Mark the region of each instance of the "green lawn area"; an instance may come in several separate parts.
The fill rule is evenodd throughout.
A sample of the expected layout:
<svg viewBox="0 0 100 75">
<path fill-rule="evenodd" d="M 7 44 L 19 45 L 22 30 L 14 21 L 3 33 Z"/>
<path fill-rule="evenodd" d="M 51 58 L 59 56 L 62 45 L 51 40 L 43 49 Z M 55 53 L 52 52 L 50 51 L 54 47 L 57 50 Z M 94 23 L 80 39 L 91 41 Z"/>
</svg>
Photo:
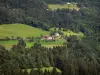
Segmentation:
<svg viewBox="0 0 100 75">
<path fill-rule="evenodd" d="M 44 41 L 42 40 L 40 42 L 42 46 L 44 46 L 44 47 L 52 48 L 53 46 L 62 46 L 64 42 L 65 43 L 65 40 L 64 39 L 60 39 L 55 41 Z M 84 34 L 81 32 L 76 33 L 70 30 L 67 30 L 67 31 L 63 31 L 64 35 L 69 37 L 69 36 L 73 36 L 74 35 L 78 37 L 78 39 L 81 39 L 82 37 L 84 37 Z M 12 47 L 12 45 L 17 44 L 18 41 L 15 41 L 15 40 L 9 40 L 9 41 L 0 41 L 0 45 L 4 46 L 5 48 L 10 49 Z M 33 46 L 35 42 L 26 42 L 26 47 L 30 47 Z M 51 28 L 50 31 L 53 31 L 54 30 L 54 28 Z M 58 28 L 55 29 L 58 31 Z M 38 37 L 41 34 L 39 33 Z M 46 33 L 49 34 L 49 32 Z M 62 28 L 62 30 L 64 29 Z M 17 26 L 15 25 L 15 26 Z M 36 28 L 35 29 L 36 29 Z M 38 30 L 38 29 L 37 29 Z M 40 30 L 40 29 L 39 29 Z M 39 32 L 39 31 L 38 31 Z M 45 31 L 44 31 L 45 32 Z M 5 33 L 6 34 L 6 33 Z"/>
<path fill-rule="evenodd" d="M 51 44 L 57 45 L 61 45 L 66 41 L 63 39 L 58 39 L 60 40 L 52 41 L 46 41 L 48 42 L 44 41 L 39 42 L 43 45 L 46 45 L 44 44 L 49 45 L 53 45 Z"/>
<path fill-rule="evenodd" d="M 63 28 L 61 28 L 61 30 L 64 34 L 64 36 L 68 36 L 67 37 L 75 35 L 76 36 L 80 38 L 84 37 L 85 36 L 84 33 L 80 32 L 77 33 L 72 31 L 68 29 L 67 31 L 63 31 Z M 54 28 L 51 28 L 50 31 L 54 31 Z M 57 31 L 60 29 L 56 28 Z"/>
<path fill-rule="evenodd" d="M 78 3 L 72 3 L 74 2 L 70 3 L 70 5 L 66 4 L 68 3 L 62 4 L 48 4 L 49 9 L 55 10 L 59 8 L 60 9 L 64 9 L 62 8 L 66 9 L 66 8 L 79 10 L 79 9 L 76 4 Z"/>
<path fill-rule="evenodd" d="M 67 37 L 71 36 L 76 35 L 74 36 L 79 36 L 80 38 L 85 36 L 84 35 L 82 32 L 80 32 L 76 33 L 70 30 L 66 31 L 64 31 L 64 35 L 69 36 Z"/>
<path fill-rule="evenodd" d="M 41 35 L 48 35 L 49 33 L 49 32 L 42 30 L 41 29 L 30 26 L 23 24 L 2 24 L 4 25 L 0 25 L 0 38 L 9 37 L 13 36 L 16 37 L 24 37 L 22 38 L 29 37 L 37 37 Z"/>
<path fill-rule="evenodd" d="M 40 29 L 38 28 L 32 27 L 27 25 L 21 24 L 2 24 L 4 25 L 0 25 L 0 38 L 9 37 L 13 36 L 16 37 L 18 36 L 23 38 L 28 37 L 33 37 L 31 36 L 35 37 L 39 37 L 41 35 L 49 35 L 50 31 L 52 31 L 55 29 L 53 28 L 51 28 L 49 32 L 48 30 L 48 32 Z M 45 41 L 41 40 L 40 42 L 42 46 L 53 48 L 51 47 L 55 46 L 60 46 L 64 45 L 62 44 L 66 42 L 65 41 L 64 39 L 58 39 L 60 40 L 52 41 Z M 9 49 L 13 46 L 11 45 L 17 44 L 18 41 L 12 40 L 8 40 L 10 41 L 0 41 L 0 45 L 4 46 L 5 48 Z M 63 31 L 63 32 L 65 36 L 69 36 L 67 37 L 74 35 L 78 36 L 79 38 L 84 37 L 84 34 L 80 32 L 76 33 L 70 30 L 66 30 L 68 31 Z M 26 46 L 27 45 L 26 47 L 29 47 L 33 46 L 35 42 L 26 42 Z M 58 28 L 56 28 L 57 30 L 58 32 Z M 63 27 L 62 29 L 63 30 Z"/>
<path fill-rule="evenodd" d="M 45 47 L 49 47 L 52 48 L 54 46 L 62 46 L 65 41 L 64 39 L 59 39 L 61 40 L 51 41 L 40 41 L 41 45 Z M 29 47 L 33 46 L 35 42 L 27 42 L 26 45 L 27 43 L 27 47 Z"/>
<path fill-rule="evenodd" d="M 1 45 L 8 49 L 12 48 L 12 44 L 13 45 L 17 44 L 18 41 L 12 40 L 8 41 L 0 41 L 0 45 Z"/>
<path fill-rule="evenodd" d="M 49 35 L 49 32 L 42 30 L 38 28 L 33 27 L 23 24 L 2 24 L 4 25 L 0 25 L 0 38 L 11 37 L 11 36 L 18 37 L 16 36 L 24 38 L 27 37 L 39 37 L 41 35 Z M 64 45 L 62 44 L 66 41 L 63 39 L 59 39 L 61 40 L 53 41 L 48 41 L 50 42 L 46 41 L 41 41 L 39 42 L 43 45 L 41 46 L 50 47 L 61 45 Z M 18 41 L 12 40 L 8 40 L 10 41 L 0 41 L 0 45 L 4 46 L 5 48 L 9 49 L 13 46 L 11 45 L 17 44 Z M 26 42 L 28 48 L 29 47 L 30 47 L 34 45 L 34 42 Z"/>
<path fill-rule="evenodd" d="M 61 40 L 51 41 L 40 41 L 41 45 L 45 47 L 49 47 L 52 48 L 54 46 L 62 46 L 65 41 L 64 39 L 59 39 Z M 12 40 L 8 40 L 10 41 L 0 41 L 0 45 L 4 46 L 5 48 L 10 49 L 12 46 L 13 45 L 15 44 L 16 45 L 18 41 Z M 34 45 L 35 42 L 26 42 L 26 47 L 30 47 Z"/>
</svg>

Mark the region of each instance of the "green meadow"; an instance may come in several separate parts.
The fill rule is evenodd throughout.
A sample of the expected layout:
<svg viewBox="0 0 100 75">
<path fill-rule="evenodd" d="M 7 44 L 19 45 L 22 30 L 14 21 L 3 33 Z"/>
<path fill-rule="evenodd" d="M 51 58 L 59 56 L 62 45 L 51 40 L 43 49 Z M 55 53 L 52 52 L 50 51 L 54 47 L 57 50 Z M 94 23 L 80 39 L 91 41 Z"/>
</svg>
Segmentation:
<svg viewBox="0 0 100 75">
<path fill-rule="evenodd" d="M 64 39 L 59 39 L 61 40 L 51 41 L 40 41 L 41 45 L 45 47 L 47 47 L 50 48 L 48 47 L 52 48 L 54 46 L 62 46 L 65 41 Z M 0 41 L 0 45 L 1 45 L 8 49 L 12 48 L 12 45 L 15 45 L 19 42 L 15 40 L 10 40 L 8 41 Z M 35 42 L 26 42 L 26 47 L 30 47 L 34 45 Z"/>
<path fill-rule="evenodd" d="M 72 31 L 68 29 L 67 31 L 63 31 L 63 28 L 61 28 L 61 31 L 65 34 L 63 35 L 69 37 L 74 35 L 81 38 L 85 36 L 84 35 L 82 32 L 78 32 L 78 33 Z M 51 28 L 50 30 L 51 32 L 54 31 L 54 28 Z M 60 30 L 58 29 L 60 28 L 56 28 L 56 31 Z"/>
<path fill-rule="evenodd" d="M 49 32 L 42 30 L 41 29 L 30 26 L 23 24 L 2 24 L 4 25 L 0 25 L 0 38 L 9 37 L 13 36 L 16 37 L 24 37 L 22 38 L 29 37 L 39 37 L 41 35 L 48 35 L 49 33 Z"/>
<path fill-rule="evenodd" d="M 8 40 L 10 41 L 0 41 L 0 45 L 1 45 L 8 49 L 12 48 L 12 45 L 16 45 L 18 41 L 12 40 Z"/>
<path fill-rule="evenodd" d="M 55 10 L 58 9 L 74 9 L 79 10 L 79 9 L 76 4 L 78 3 L 72 3 L 68 4 L 66 3 L 64 4 L 48 4 L 49 9 Z"/>
<path fill-rule="evenodd" d="M 38 28 L 33 27 L 23 24 L 2 24 L 4 25 L 0 25 L 0 38 L 11 37 L 12 36 L 17 37 L 18 36 L 23 38 L 30 37 L 39 37 L 41 35 L 49 35 L 50 32 L 54 31 L 54 28 L 51 28 L 48 32 L 40 29 Z M 54 41 L 50 41 L 40 40 L 40 44 L 45 47 L 49 47 L 52 48 L 54 46 L 62 46 L 65 42 L 65 40 L 60 38 L 60 39 Z M 9 40 L 7 41 L 0 41 L 0 45 L 4 46 L 5 48 L 9 49 L 13 46 L 11 45 L 15 45 L 19 42 L 15 40 Z M 63 27 L 61 30 L 64 34 L 64 36 L 68 36 L 66 37 L 73 36 L 74 35 L 79 37 L 80 38 L 84 37 L 84 34 L 80 32 L 76 33 L 70 30 L 64 31 L 63 32 Z M 29 42 L 25 41 L 26 43 L 26 47 L 30 47 L 33 46 L 36 41 L 32 42 Z M 58 28 L 55 29 L 58 31 Z"/>
</svg>

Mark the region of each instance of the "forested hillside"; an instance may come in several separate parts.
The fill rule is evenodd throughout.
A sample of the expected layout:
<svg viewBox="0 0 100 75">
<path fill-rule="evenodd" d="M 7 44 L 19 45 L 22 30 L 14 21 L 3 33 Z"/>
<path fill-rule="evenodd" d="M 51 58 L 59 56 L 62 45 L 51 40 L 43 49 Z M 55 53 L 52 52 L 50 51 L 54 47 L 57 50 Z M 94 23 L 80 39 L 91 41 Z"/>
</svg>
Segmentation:
<svg viewBox="0 0 100 75">
<path fill-rule="evenodd" d="M 75 1 L 79 4 L 76 5 L 81 9 L 78 11 L 74 9 L 72 10 L 65 8 L 67 9 L 59 9 L 52 11 L 50 8 L 48 11 L 48 5 L 42 0 L 35 0 L 37 1 L 33 0 L 4 0 L 7 2 L 5 2 L 1 0 L 0 6 L 1 4 L 0 11 L 0 22 L 1 24 L 6 23 L 21 23 L 31 25 L 35 27 L 37 27 L 41 28 L 45 30 L 49 30 L 49 28 L 54 27 L 67 28 L 73 30 L 77 32 L 77 31 L 81 31 L 87 33 L 89 30 L 89 32 L 91 31 L 95 31 L 91 29 L 94 28 L 95 28 L 97 31 L 98 25 L 96 23 L 98 23 L 98 20 L 96 20 L 100 18 L 98 17 L 99 13 L 99 2 L 97 1 L 93 2 L 95 1 L 82 1 L 82 2 L 79 0 Z M 97 25 L 97 26 L 94 27 L 94 24 Z M 54 1 L 56 0 L 52 0 Z"/>
<path fill-rule="evenodd" d="M 77 0 L 43 0 L 47 3 L 52 4 L 58 4 L 66 2 L 74 2 L 79 1 Z M 79 0 L 80 1 L 82 0 Z"/>
<path fill-rule="evenodd" d="M 45 17 L 46 12 L 47 8 L 47 5 L 41 0 L 4 0 L 6 1 L 1 0 L 0 3 L 0 21 L 1 25 L 3 23 L 22 23 L 29 24 L 35 27 L 37 27 L 46 28 L 44 27 L 46 26 L 41 23 L 45 21 L 47 17 Z"/>
<path fill-rule="evenodd" d="M 15 32 L 22 36 L 23 35 L 28 33 L 33 36 L 39 34 L 40 36 L 41 37 L 34 38 L 29 36 L 26 40 L 22 37 L 18 37 L 17 40 L 18 42 L 9 49 L 5 48 L 4 47 L 0 45 L 0 75 L 100 75 L 100 2 L 99 0 L 48 0 L 0 0 L 0 23 L 1 29 L 0 34 L 6 33 L 6 30 L 8 30 L 11 32 L 7 32 L 7 35 L 13 34 Z M 20 23 L 30 25 L 34 27 L 37 27 L 46 30 L 46 35 L 50 29 L 53 29 L 49 35 L 49 36 L 40 35 L 37 31 L 34 32 L 37 33 L 33 35 L 33 31 L 34 29 L 27 26 L 26 25 L 26 29 L 23 25 L 23 32 L 24 33 L 20 34 L 21 32 L 22 30 L 19 30 L 19 33 L 17 31 L 18 29 L 22 29 L 20 27 L 16 30 L 15 30 L 17 27 L 17 25 L 13 31 L 13 27 L 6 26 L 6 25 L 10 25 L 13 23 Z M 69 5 L 68 8 L 58 9 L 53 10 L 48 7 L 48 4 L 60 4 L 62 7 L 64 3 L 65 5 L 67 1 Z M 52 46 L 54 47 L 46 47 L 41 44 L 41 41 L 47 43 L 45 44 L 57 42 L 58 44 L 59 38 L 61 42 L 62 41 L 64 40 L 63 44 L 61 46 L 55 45 Z M 78 33 L 81 32 L 84 36 L 82 37 L 74 35 L 64 35 L 64 32 L 68 32 L 66 31 L 70 31 L 74 33 Z M 74 3 L 72 2 L 76 3 L 79 10 L 74 9 L 70 9 L 70 5 L 69 3 Z M 8 36 L 7 39 L 0 40 L 3 42 L 4 41 L 16 41 L 16 38 L 15 40 L 13 35 L 11 40 Z M 29 42 L 29 40 L 32 44 L 31 47 L 27 47 L 27 42 Z M 48 37 L 53 40 L 44 39 Z M 3 25 L 6 23 L 5 27 Z M 12 31 L 9 29 L 12 28 Z M 41 29 L 40 34 L 42 31 Z M 33 29 L 32 30 L 32 31 L 29 30 Z"/>
</svg>

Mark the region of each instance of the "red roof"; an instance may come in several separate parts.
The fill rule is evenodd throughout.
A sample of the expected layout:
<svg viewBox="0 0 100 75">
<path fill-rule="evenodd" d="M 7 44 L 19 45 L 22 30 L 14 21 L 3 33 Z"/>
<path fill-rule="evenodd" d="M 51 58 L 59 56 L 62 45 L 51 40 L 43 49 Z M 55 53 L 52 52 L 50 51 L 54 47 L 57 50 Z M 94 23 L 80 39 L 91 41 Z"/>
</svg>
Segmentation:
<svg viewBox="0 0 100 75">
<path fill-rule="evenodd" d="M 48 36 L 44 36 L 41 38 L 48 38 Z"/>
</svg>

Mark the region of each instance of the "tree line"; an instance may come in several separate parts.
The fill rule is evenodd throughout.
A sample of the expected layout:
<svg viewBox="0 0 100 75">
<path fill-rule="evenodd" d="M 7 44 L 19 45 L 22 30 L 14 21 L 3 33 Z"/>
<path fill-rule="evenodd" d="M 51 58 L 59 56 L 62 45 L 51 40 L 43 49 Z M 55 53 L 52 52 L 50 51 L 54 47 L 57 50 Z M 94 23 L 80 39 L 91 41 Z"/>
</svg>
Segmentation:
<svg viewBox="0 0 100 75">
<path fill-rule="evenodd" d="M 95 39 L 93 36 L 92 38 L 90 37 L 85 38 L 82 40 L 77 40 L 75 36 L 73 36 L 71 40 L 65 45 L 61 47 L 57 46 L 52 48 L 46 48 L 41 46 L 41 44 L 37 43 L 35 43 L 32 47 L 28 48 L 26 48 L 26 44 L 23 39 L 19 40 L 19 41 L 17 45 L 13 45 L 11 49 L 11 50 L 8 51 L 8 50 L 1 46 L 0 47 L 0 73 L 6 75 L 5 73 L 8 73 L 8 75 L 13 75 L 9 73 L 11 73 L 17 70 L 27 69 L 38 68 L 38 69 L 44 67 L 49 67 L 51 66 L 59 69 L 63 72 L 60 74 L 65 75 L 99 75 L 100 73 L 100 52 L 99 47 L 98 49 L 100 43 L 97 41 L 100 39 Z M 44 74 L 47 75 L 53 75 L 52 72 L 50 73 Z M 37 73 L 41 73 L 39 75 L 43 74 L 44 73 L 39 72 Z M 87 40 L 91 38 L 91 40 Z M 18 73 L 20 72 L 19 70 Z M 57 74 L 59 74 L 58 72 Z"/>
</svg>

